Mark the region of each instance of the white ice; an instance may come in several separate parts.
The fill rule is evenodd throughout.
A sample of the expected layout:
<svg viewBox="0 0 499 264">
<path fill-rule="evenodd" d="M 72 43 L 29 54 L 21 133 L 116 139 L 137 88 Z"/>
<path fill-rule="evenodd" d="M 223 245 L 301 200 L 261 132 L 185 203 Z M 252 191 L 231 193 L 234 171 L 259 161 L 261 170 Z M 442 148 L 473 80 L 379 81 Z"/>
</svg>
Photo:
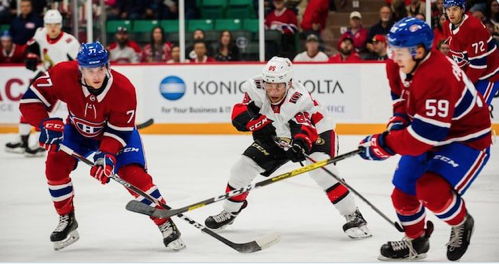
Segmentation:
<svg viewBox="0 0 499 264">
<path fill-rule="evenodd" d="M 249 195 L 249 207 L 241 213 L 235 223 L 220 234 L 235 242 L 246 242 L 273 232 L 281 232 L 282 238 L 279 243 L 263 251 L 250 254 L 242 254 L 237 252 L 176 217 L 175 221 L 188 248 L 179 252 L 165 251 L 159 231 L 148 217 L 125 211 L 125 205 L 131 197 L 120 184 L 112 182 L 104 187 L 88 175 L 89 168 L 82 162 L 72 176 L 76 196 L 75 200 L 76 214 L 79 224 L 80 241 L 61 251 L 55 252 L 48 237 L 57 225 L 58 217 L 53 207 L 44 176 L 44 158 L 26 158 L 0 151 L 0 262 L 226 262 L 376 262 L 380 246 L 388 240 L 399 240 L 403 236 L 358 198 L 357 203 L 369 224 L 374 237 L 364 240 L 351 240 L 341 231 L 344 219 L 327 200 L 325 195 L 308 175 L 302 175 L 255 190 Z M 224 193 L 231 165 L 251 142 L 251 136 L 173 136 L 145 135 L 144 140 L 150 172 L 169 204 L 176 208 Z M 499 162 L 499 145 L 492 146 L 492 157 L 479 177 L 466 194 L 465 199 L 469 212 L 474 216 L 476 228 L 468 251 L 461 261 L 499 261 Z M 341 176 L 392 219 L 396 219 L 390 198 L 392 188 L 391 177 L 397 161 L 397 156 L 382 162 L 371 162 L 354 157 L 338 163 Z M 435 231 L 431 239 L 431 246 L 427 261 L 445 261 L 446 244 L 451 229 L 428 212 L 428 219 L 435 223 Z M 222 203 L 215 203 L 186 214 L 202 224 L 208 215 L 219 213 Z M 340 153 L 354 150 L 361 136 L 341 136 L 340 141 Z M 1 147 L 15 135 L 0 135 Z M 288 164 L 276 172 L 286 172 L 300 165 Z M 259 176 L 256 181 L 265 179 Z"/>
</svg>

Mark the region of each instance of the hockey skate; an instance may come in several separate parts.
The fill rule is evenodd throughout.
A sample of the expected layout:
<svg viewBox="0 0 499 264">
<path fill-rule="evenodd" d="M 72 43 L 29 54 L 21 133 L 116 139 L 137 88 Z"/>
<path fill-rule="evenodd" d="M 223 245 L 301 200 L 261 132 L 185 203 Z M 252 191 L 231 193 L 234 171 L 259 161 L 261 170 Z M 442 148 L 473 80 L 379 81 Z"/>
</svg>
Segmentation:
<svg viewBox="0 0 499 264">
<path fill-rule="evenodd" d="M 232 213 L 225 210 L 222 210 L 219 214 L 211 216 L 210 216 L 205 220 L 205 224 L 208 228 L 213 229 L 223 229 L 230 225 L 234 222 L 236 217 L 237 217 L 238 213 Z"/>
<path fill-rule="evenodd" d="M 452 227 L 450 238 L 450 241 L 446 244 L 447 248 L 447 258 L 452 261 L 458 261 L 465 254 L 470 243 L 470 240 L 474 230 L 474 220 L 471 215 L 467 214 L 464 223 L 458 226 Z"/>
<path fill-rule="evenodd" d="M 27 136 L 16 136 L 18 137 L 14 140 L 10 142 L 5 145 L 5 151 L 11 153 L 16 153 L 20 154 L 24 153 L 28 145 L 28 139 L 29 135 L 25 135 Z"/>
<path fill-rule="evenodd" d="M 427 223 L 427 227 L 423 236 L 412 240 L 406 237 L 405 237 L 400 241 L 390 241 L 383 245 L 380 250 L 381 255 L 377 258 L 380 260 L 383 261 L 400 261 L 407 260 L 411 261 L 416 260 L 420 260 L 426 258 L 426 254 L 429 250 L 430 245 L 429 243 L 429 239 L 433 230 L 433 223 L 429 221 Z"/>
<path fill-rule="evenodd" d="M 351 214 L 345 215 L 345 216 L 347 223 L 344 224 L 343 227 L 344 232 L 351 238 L 354 239 L 359 239 L 368 238 L 372 236 L 372 235 L 368 228 L 367 227 L 367 222 L 363 217 L 359 210 L 357 209 L 356 211 Z"/>
<path fill-rule="evenodd" d="M 45 154 L 46 150 L 42 148 L 37 146 L 33 147 L 28 147 L 30 146 L 26 147 L 24 153 L 25 157 L 43 157 Z"/>
<path fill-rule="evenodd" d="M 78 224 L 74 215 L 74 211 L 65 215 L 60 216 L 59 220 L 59 224 L 55 230 L 54 230 L 50 236 L 50 240 L 53 242 L 54 250 L 58 251 L 74 243 L 79 239 L 79 235 L 77 231 Z"/>
<path fill-rule="evenodd" d="M 162 234 L 163 238 L 163 242 L 166 247 L 175 251 L 178 251 L 183 249 L 186 247 L 184 243 L 180 237 L 181 235 L 180 231 L 179 231 L 174 223 L 170 218 L 168 221 L 158 227 L 160 230 Z"/>
</svg>

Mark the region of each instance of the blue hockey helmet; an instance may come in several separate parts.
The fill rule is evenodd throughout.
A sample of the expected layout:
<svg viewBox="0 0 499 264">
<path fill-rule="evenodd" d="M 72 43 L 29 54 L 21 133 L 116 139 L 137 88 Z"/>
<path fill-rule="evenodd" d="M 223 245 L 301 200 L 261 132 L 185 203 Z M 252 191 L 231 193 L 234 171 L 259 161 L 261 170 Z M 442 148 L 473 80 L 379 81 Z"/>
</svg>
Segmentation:
<svg viewBox="0 0 499 264">
<path fill-rule="evenodd" d="M 419 45 L 423 45 L 427 51 L 431 50 L 433 42 L 434 37 L 432 29 L 423 21 L 419 19 L 411 17 L 407 17 L 402 19 L 394 25 L 392 27 L 387 37 L 388 43 L 391 47 L 398 48 L 409 48 L 409 49 L 413 57 L 416 55 L 416 49 Z"/>
<path fill-rule="evenodd" d="M 465 9 L 466 1 L 467 0 L 444 0 L 443 6 L 445 7 L 443 8 L 448 8 L 454 6 L 459 6 Z"/>
<path fill-rule="evenodd" d="M 91 68 L 100 67 L 108 64 L 109 60 L 108 57 L 108 53 L 105 49 L 100 42 L 95 42 L 91 43 L 83 43 L 78 53 L 77 57 L 78 65 L 83 68 Z"/>
</svg>

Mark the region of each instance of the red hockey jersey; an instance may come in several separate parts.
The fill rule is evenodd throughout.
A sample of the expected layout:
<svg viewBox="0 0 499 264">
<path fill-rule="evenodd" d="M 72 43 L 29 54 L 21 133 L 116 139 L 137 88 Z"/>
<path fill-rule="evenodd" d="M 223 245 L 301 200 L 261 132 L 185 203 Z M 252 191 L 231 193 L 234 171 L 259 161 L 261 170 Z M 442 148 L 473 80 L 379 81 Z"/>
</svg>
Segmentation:
<svg viewBox="0 0 499 264">
<path fill-rule="evenodd" d="M 444 25 L 444 31 L 447 37 L 450 48 L 449 56 L 463 69 L 473 84 L 480 80 L 488 79 L 492 82 L 499 80 L 499 54 L 496 47 L 495 40 L 484 25 L 477 18 L 465 14 L 461 25 L 453 29 L 453 25 L 447 20 Z"/>
<path fill-rule="evenodd" d="M 482 149 L 491 145 L 491 121 L 487 105 L 461 69 L 451 60 L 439 52 L 431 51 L 427 57 L 422 61 L 412 76 L 407 77 L 403 74 L 397 73 L 394 69 L 399 66 L 391 64 L 387 73 L 394 98 L 394 112 L 404 112 L 409 117 L 410 125 L 402 130 L 391 131 L 386 138 L 387 145 L 398 154 L 405 155 L 419 155 L 438 147 L 455 142 L 460 142 L 476 149 Z"/>
<path fill-rule="evenodd" d="M 76 61 L 58 63 L 32 84 L 21 100 L 20 109 L 23 115 L 31 125 L 38 127 L 44 119 L 49 117 L 47 111 L 59 99 L 67 104 L 69 115 L 66 122 L 72 124 L 82 136 L 102 140 L 99 150 L 115 154 L 125 145 L 135 126 L 136 100 L 135 88 L 125 76 L 113 70 L 108 71 L 108 82 L 99 95 L 95 95 L 89 92 L 88 88 L 82 85 L 81 75 Z"/>
</svg>

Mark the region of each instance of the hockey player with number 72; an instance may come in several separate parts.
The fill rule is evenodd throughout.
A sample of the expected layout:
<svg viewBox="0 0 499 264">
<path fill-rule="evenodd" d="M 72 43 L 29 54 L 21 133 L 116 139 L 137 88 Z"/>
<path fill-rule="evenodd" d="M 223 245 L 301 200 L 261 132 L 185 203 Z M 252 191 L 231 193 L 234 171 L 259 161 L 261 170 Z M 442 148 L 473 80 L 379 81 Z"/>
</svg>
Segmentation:
<svg viewBox="0 0 499 264">
<path fill-rule="evenodd" d="M 49 189 L 56 211 L 59 215 L 59 224 L 50 237 L 56 251 L 70 245 L 78 240 L 77 224 L 73 202 L 74 194 L 70 173 L 77 167 L 77 160 L 65 152 L 58 149 L 61 144 L 84 156 L 94 155 L 94 164 L 89 174 L 103 184 L 109 183 L 111 173 L 117 173 L 121 178 L 145 192 L 161 202 L 165 201 L 146 169 L 146 163 L 140 136 L 135 126 L 136 100 L 135 88 L 126 77 L 110 68 L 109 64 L 108 53 L 99 42 L 82 45 L 75 61 L 59 63 L 35 81 L 24 95 L 21 101 L 20 110 L 31 125 L 41 128 L 39 144 L 48 151 L 45 171 Z M 171 219 L 151 218 L 159 228 L 163 237 L 163 242 L 166 247 L 175 250 L 182 250 L 185 246 L 180 237 L 180 232 Z M 50 118 L 47 111 L 59 99 L 67 104 L 69 114 L 65 125 L 61 118 Z M 143 197 L 131 192 L 141 202 L 150 205 L 151 203 Z"/>
<path fill-rule="evenodd" d="M 226 190 L 227 192 L 244 187 L 250 184 L 258 174 L 267 177 L 288 161 L 300 162 L 306 159 L 304 154 L 309 154 L 311 158 L 318 160 L 333 158 L 337 153 L 337 137 L 334 130 L 335 124 L 320 104 L 315 100 L 311 96 L 301 83 L 294 80 L 291 60 L 274 56 L 264 67 L 261 75 L 251 78 L 243 84 L 242 88 L 245 93 L 244 101 L 235 105 L 232 114 L 232 123 L 238 131 L 251 131 L 254 141 L 244 152 L 232 168 Z M 343 229 L 348 236 L 354 239 L 371 237 L 367 224 L 357 207 L 353 196 L 346 187 L 322 170 L 309 171 L 311 176 L 323 190 L 330 201 L 346 219 Z M 206 226 L 212 229 L 220 229 L 232 224 L 240 213 L 248 205 L 247 198 L 249 192 L 230 198 L 224 201 L 222 213 L 208 217 L 205 222 Z M 288 139 L 292 147 L 286 151 L 279 147 L 274 141 L 276 137 L 283 139 Z M 331 164 L 326 167 L 338 174 L 335 166 Z"/>
<path fill-rule="evenodd" d="M 366 137 L 360 144 L 366 149 L 358 155 L 367 160 L 383 160 L 398 153 L 401 157 L 393 177 L 394 189 L 391 196 L 396 213 L 404 229 L 406 237 L 399 241 L 390 241 L 382 246 L 380 260 L 415 260 L 425 258 L 430 246 L 429 239 L 434 226 L 429 221 L 425 230 L 426 209 L 434 213 L 436 217 L 451 226 L 450 240 L 447 244 L 447 258 L 452 261 L 457 261 L 463 256 L 469 245 L 474 226 L 474 219 L 468 211 L 463 196 L 490 158 L 491 132 L 491 121 L 486 102 L 465 74 L 454 61 L 437 51 L 432 50 L 433 31 L 425 22 L 415 18 L 404 18 L 392 27 L 387 37 L 390 47 L 394 54 L 393 61 L 387 63 L 387 74 L 394 98 L 394 116 L 389 120 L 388 131 Z"/>
</svg>

